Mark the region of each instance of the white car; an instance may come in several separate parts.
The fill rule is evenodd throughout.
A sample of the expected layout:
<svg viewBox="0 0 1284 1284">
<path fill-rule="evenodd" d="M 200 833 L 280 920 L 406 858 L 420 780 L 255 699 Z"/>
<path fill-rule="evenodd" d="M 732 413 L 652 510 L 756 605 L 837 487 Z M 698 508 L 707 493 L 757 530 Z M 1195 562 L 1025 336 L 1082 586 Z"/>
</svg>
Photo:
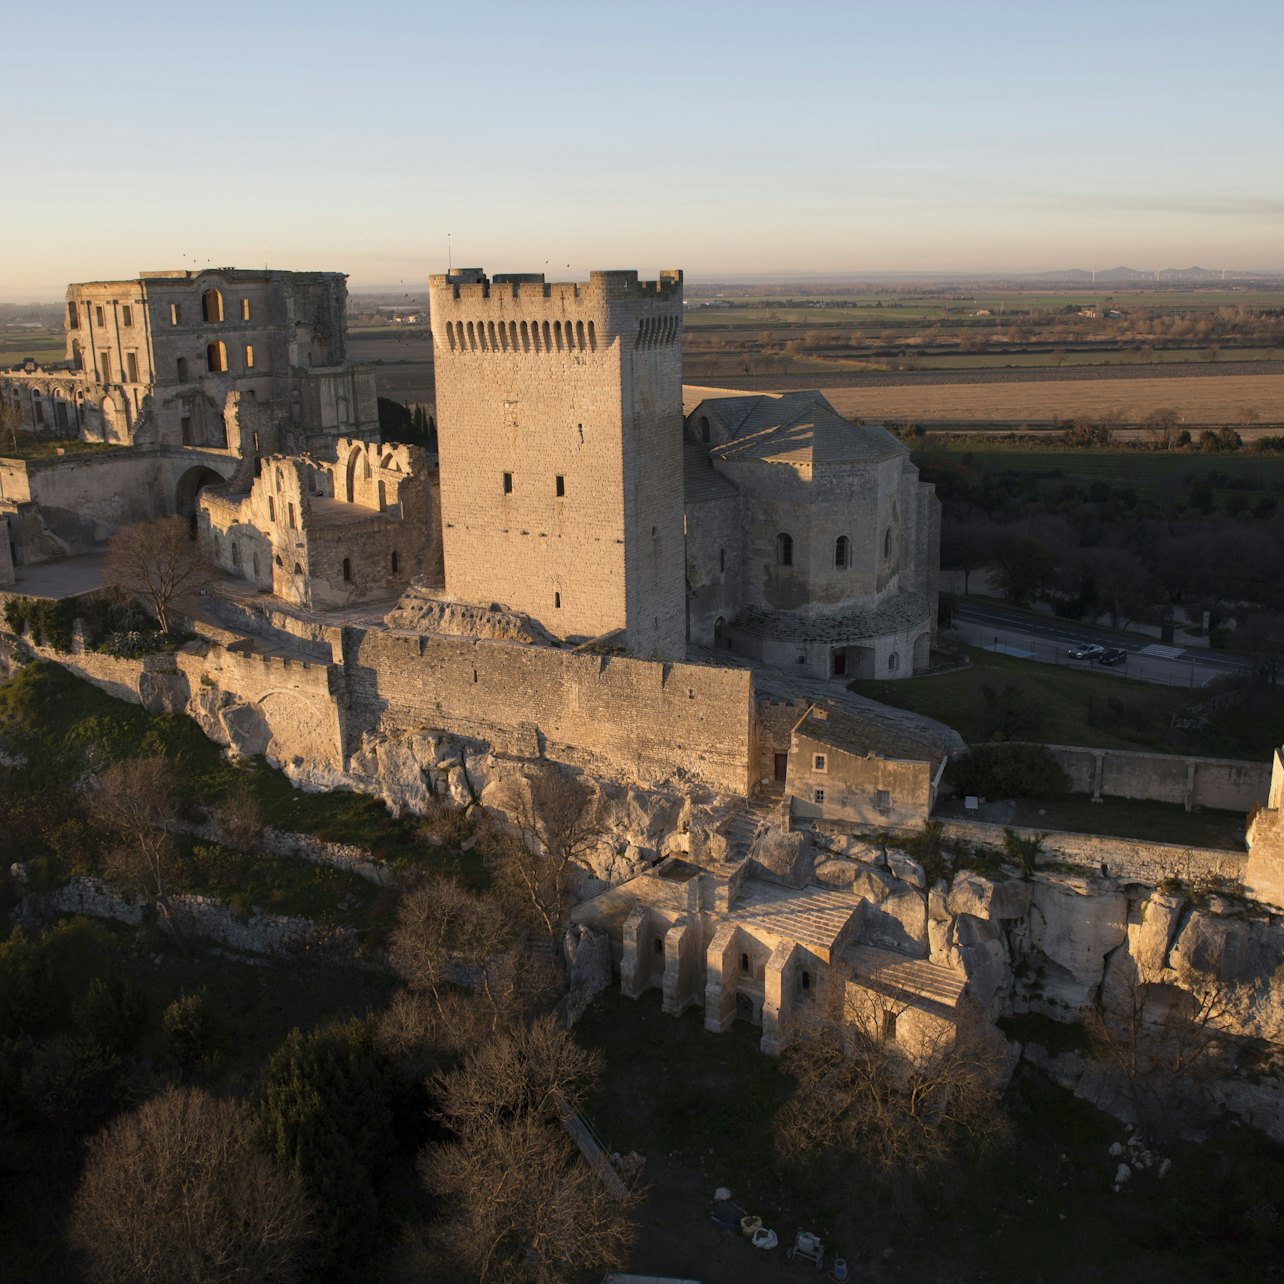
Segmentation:
<svg viewBox="0 0 1284 1284">
<path fill-rule="evenodd" d="M 1106 649 L 1102 646 L 1097 644 L 1081 644 L 1068 649 L 1069 657 L 1076 660 L 1092 660 L 1102 655 Z"/>
</svg>

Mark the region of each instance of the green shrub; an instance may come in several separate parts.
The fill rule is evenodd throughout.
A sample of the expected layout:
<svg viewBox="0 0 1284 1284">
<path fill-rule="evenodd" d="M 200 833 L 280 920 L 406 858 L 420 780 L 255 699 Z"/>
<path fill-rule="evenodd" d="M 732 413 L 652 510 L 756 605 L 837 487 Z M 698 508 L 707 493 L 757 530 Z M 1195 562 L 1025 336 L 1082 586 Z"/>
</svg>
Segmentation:
<svg viewBox="0 0 1284 1284">
<path fill-rule="evenodd" d="M 138 986 L 131 981 L 115 978 L 109 981 L 96 976 L 74 1005 L 74 1015 L 77 1024 L 99 1049 L 110 1055 L 119 1055 L 130 1050 L 141 1036 L 146 1014 L 145 1000 Z"/>
<path fill-rule="evenodd" d="M 214 1060 L 217 1049 L 214 1015 L 205 990 L 182 994 L 167 1006 L 161 1019 L 168 1049 L 182 1072 L 189 1073 L 204 1063 Z"/>
<path fill-rule="evenodd" d="M 1039 834 L 1029 837 L 1022 836 L 1010 827 L 1005 827 L 1003 840 L 1004 854 L 1012 861 L 1020 866 L 1024 874 L 1028 877 L 1033 874 L 1037 864 L 1038 857 L 1042 851 L 1046 834 Z"/>
<path fill-rule="evenodd" d="M 1000 743 L 977 746 L 949 762 L 946 773 L 947 781 L 956 793 L 988 797 L 1048 798 L 1068 793 L 1070 782 L 1066 773 L 1046 746 L 1035 744 Z"/>
</svg>

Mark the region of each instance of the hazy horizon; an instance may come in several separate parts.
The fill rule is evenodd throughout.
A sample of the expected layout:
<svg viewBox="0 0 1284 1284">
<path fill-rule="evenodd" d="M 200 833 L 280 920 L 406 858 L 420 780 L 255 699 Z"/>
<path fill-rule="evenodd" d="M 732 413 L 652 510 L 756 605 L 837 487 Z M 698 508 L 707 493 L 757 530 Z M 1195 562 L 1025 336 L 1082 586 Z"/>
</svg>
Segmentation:
<svg viewBox="0 0 1284 1284">
<path fill-rule="evenodd" d="M 1284 23 L 1277 5 L 1233 2 L 1217 12 L 1214 34 L 1203 6 L 1089 3 L 1056 12 L 1024 3 L 924 4 L 893 13 L 873 4 L 655 3 L 642 8 L 561 1 L 543 6 L 367 5 L 357 26 L 350 10 L 320 2 L 305 20 L 234 0 L 209 13 L 183 13 L 147 0 L 120 14 L 75 0 L 58 12 L 59 58 L 16 60 L 0 85 L 0 103 L 24 145 L 10 148 L 12 177 L 1 213 L 0 299 L 25 303 L 59 299 L 69 281 L 136 277 L 138 271 L 226 264 L 346 271 L 353 292 L 416 291 L 448 262 L 582 279 L 592 267 L 683 267 L 693 280 L 823 275 L 1024 274 L 1117 266 L 1282 271 L 1281 89 L 1272 64 Z"/>
</svg>

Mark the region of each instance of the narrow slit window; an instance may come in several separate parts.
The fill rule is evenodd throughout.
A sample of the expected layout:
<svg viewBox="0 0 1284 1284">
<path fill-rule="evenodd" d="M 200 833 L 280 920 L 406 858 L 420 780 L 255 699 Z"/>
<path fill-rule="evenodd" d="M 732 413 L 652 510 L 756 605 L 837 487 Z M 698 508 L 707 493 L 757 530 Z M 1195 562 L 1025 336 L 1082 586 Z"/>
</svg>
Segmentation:
<svg viewBox="0 0 1284 1284">
<path fill-rule="evenodd" d="M 139 374 L 137 353 L 130 351 L 125 354 L 126 362 L 127 376 L 128 382 L 135 383 L 139 382 Z"/>
<path fill-rule="evenodd" d="M 94 309 L 96 325 L 100 328 L 105 326 L 104 310 L 102 306 L 96 305 Z"/>
<path fill-rule="evenodd" d="M 242 298 L 240 302 L 240 308 L 241 320 L 245 322 L 250 320 L 250 302 L 248 298 Z"/>
<path fill-rule="evenodd" d="M 398 573 L 399 565 L 399 559 L 397 551 L 393 550 L 390 555 L 390 564 L 391 572 L 394 574 Z"/>
<path fill-rule="evenodd" d="M 349 558 L 344 558 L 342 564 L 342 577 L 345 582 L 351 582 L 352 577 L 351 562 Z"/>
<path fill-rule="evenodd" d="M 247 370 L 254 368 L 254 350 L 252 345 L 244 345 L 244 365 Z"/>
<path fill-rule="evenodd" d="M 131 305 L 122 305 L 121 312 L 121 323 L 122 327 L 132 328 L 133 324 L 133 311 Z"/>
<path fill-rule="evenodd" d="M 513 494 L 513 474 L 510 472 L 504 472 L 502 475 L 502 484 L 503 494 Z"/>
<path fill-rule="evenodd" d="M 565 496 L 565 479 L 563 475 L 556 475 L 555 480 L 555 493 L 556 497 L 561 498 Z"/>
<path fill-rule="evenodd" d="M 746 953 L 742 953 L 740 957 L 740 970 L 744 973 L 748 973 L 750 970 L 750 964 L 749 955 Z"/>
<path fill-rule="evenodd" d="M 560 591 L 554 591 L 554 609 L 561 609 L 561 596 Z"/>
<path fill-rule="evenodd" d="M 179 304 L 175 303 L 171 303 L 169 307 L 171 326 L 177 326 L 181 324 L 181 309 Z"/>
</svg>

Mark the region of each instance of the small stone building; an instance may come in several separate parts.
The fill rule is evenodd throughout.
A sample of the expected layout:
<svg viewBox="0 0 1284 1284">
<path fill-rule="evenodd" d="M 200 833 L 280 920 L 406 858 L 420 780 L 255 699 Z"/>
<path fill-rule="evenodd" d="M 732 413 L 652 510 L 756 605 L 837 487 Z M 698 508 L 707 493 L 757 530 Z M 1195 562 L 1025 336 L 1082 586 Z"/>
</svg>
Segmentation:
<svg viewBox="0 0 1284 1284">
<path fill-rule="evenodd" d="M 939 551 L 939 505 L 932 486 L 921 482 L 904 446 L 880 425 L 853 423 L 839 415 L 818 391 L 769 395 L 728 395 L 702 399 L 686 418 L 685 482 L 687 526 L 688 638 L 697 645 L 729 648 L 758 660 L 819 677 L 899 678 L 926 668 L 935 621 Z"/>
<path fill-rule="evenodd" d="M 908 730 L 894 729 L 841 711 L 812 705 L 794 727 L 790 741 L 785 795 L 791 816 L 803 820 L 821 820 L 860 828 L 911 827 L 924 823 L 931 815 L 948 756 L 933 740 Z"/>
<path fill-rule="evenodd" d="M 1273 759 L 1271 781 L 1266 805 L 1255 810 L 1251 816 L 1247 836 L 1249 854 L 1244 877 L 1245 886 L 1253 896 L 1277 907 L 1284 908 L 1284 749 L 1276 749 Z"/>
</svg>

